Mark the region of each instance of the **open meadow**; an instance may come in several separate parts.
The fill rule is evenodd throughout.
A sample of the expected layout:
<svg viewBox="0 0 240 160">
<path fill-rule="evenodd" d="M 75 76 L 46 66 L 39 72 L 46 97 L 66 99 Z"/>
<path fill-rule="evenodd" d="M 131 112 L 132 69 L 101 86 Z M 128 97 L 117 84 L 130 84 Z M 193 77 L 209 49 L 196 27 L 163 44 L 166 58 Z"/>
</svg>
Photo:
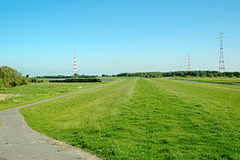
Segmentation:
<svg viewBox="0 0 240 160">
<path fill-rule="evenodd" d="M 19 86 L 12 88 L 7 88 L 6 91 L 1 91 L 0 94 L 0 110 L 2 110 L 30 103 L 45 99 L 50 98 L 69 93 L 74 92 L 104 84 L 111 82 L 109 81 L 105 81 L 102 83 L 51 83 L 47 82 L 50 80 L 46 79 L 48 80 L 44 80 L 44 83 L 32 83 L 28 85 Z"/>
<path fill-rule="evenodd" d="M 240 159 L 240 117 L 240 87 L 236 86 L 232 86 L 198 83 L 160 78 L 161 79 L 128 78 L 127 79 L 110 85 L 40 104 L 20 110 L 28 123 L 32 128 L 42 133 L 54 138 L 91 152 L 105 159 Z"/>
</svg>

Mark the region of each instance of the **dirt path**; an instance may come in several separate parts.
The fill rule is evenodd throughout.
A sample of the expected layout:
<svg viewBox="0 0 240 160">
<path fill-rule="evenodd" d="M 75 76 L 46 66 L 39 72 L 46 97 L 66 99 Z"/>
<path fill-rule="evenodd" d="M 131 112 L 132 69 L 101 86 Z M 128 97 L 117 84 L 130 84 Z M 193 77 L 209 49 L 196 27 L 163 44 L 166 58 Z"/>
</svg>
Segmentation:
<svg viewBox="0 0 240 160">
<path fill-rule="evenodd" d="M 57 160 L 88 159 L 92 159 L 96 160 L 101 159 L 94 155 L 60 141 L 58 141 L 46 136 L 35 131 L 27 124 L 22 116 L 18 111 L 20 109 L 55 99 L 60 98 L 81 92 L 94 89 L 99 87 L 106 86 L 104 85 L 96 87 L 72 93 L 57 97 L 52 98 L 37 102 L 21 106 L 2 111 L 0 111 L 0 116 L 2 125 L 0 129 L 0 160 Z"/>
</svg>

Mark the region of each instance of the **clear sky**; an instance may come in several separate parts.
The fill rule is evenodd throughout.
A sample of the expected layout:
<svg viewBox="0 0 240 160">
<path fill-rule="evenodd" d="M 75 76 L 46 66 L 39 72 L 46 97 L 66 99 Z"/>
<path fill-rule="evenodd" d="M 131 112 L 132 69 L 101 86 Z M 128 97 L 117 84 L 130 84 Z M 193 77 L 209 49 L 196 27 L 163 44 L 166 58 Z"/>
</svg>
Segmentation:
<svg viewBox="0 0 240 160">
<path fill-rule="evenodd" d="M 95 74 L 99 75 L 104 74 L 115 74 L 123 72 L 159 71 L 163 72 L 168 71 L 172 71 L 187 70 L 188 53 L 191 53 L 191 62 L 192 70 L 218 70 L 219 52 L 219 39 L 217 39 L 219 32 L 224 32 L 226 37 L 223 39 L 224 47 L 224 55 L 226 71 L 240 71 L 240 0 L 0 0 L 0 66 L 8 66 L 16 69 L 24 75 L 28 74 L 35 75 L 71 75 L 73 67 L 73 55 L 75 49 L 77 54 L 77 65 L 79 74 L 85 74 L 90 75 Z"/>
</svg>

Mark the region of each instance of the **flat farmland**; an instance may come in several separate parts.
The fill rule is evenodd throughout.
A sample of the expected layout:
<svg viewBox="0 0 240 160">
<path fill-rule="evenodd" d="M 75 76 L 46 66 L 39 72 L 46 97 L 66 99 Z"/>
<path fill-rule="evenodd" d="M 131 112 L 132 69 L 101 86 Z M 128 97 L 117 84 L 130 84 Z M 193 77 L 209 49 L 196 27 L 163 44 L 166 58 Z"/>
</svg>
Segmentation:
<svg viewBox="0 0 240 160">
<path fill-rule="evenodd" d="M 102 158 L 109 159 L 240 159 L 240 87 L 234 86 L 218 85 L 166 79 L 126 78 L 128 79 L 110 85 L 40 104 L 20 110 L 25 119 L 32 128 L 42 133 L 54 138 L 91 152 Z"/>
</svg>

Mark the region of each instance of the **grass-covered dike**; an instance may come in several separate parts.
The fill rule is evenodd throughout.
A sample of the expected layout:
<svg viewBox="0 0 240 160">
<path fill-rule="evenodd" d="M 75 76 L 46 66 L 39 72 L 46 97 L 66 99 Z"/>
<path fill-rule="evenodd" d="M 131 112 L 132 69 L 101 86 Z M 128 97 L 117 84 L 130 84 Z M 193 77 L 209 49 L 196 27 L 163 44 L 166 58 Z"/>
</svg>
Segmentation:
<svg viewBox="0 0 240 160">
<path fill-rule="evenodd" d="M 106 159 L 240 159 L 240 127 L 239 123 L 240 105 L 239 97 L 240 93 L 240 88 L 236 86 L 218 86 L 210 84 L 196 83 L 164 79 L 154 79 L 132 78 L 100 88 L 41 104 L 21 110 L 20 111 L 24 116 L 29 125 L 38 131 L 50 136 L 86 150 Z"/>
<path fill-rule="evenodd" d="M 58 96 L 70 93 L 93 87 L 106 84 L 106 83 L 110 83 L 112 82 L 105 81 L 101 83 L 97 82 L 98 83 L 91 82 L 93 83 L 50 83 L 47 81 L 43 82 L 45 83 L 32 83 L 28 85 L 13 87 L 15 88 L 6 88 L 6 91 L 2 92 L 0 92 L 0 110 L 2 110 L 15 107 L 26 104 Z"/>
</svg>

